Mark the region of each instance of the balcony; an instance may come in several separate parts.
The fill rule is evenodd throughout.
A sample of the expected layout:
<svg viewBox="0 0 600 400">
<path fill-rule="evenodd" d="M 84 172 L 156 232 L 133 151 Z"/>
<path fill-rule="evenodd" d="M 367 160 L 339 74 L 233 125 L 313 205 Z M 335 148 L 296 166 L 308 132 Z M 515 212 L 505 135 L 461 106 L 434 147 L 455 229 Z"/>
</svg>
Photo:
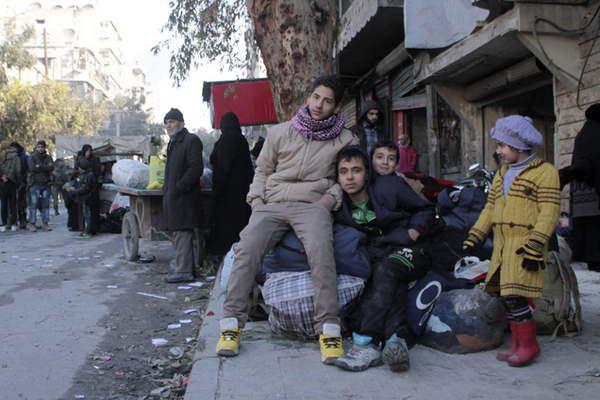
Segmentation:
<svg viewBox="0 0 600 400">
<path fill-rule="evenodd" d="M 336 49 L 336 61 L 341 75 L 349 77 L 359 77 L 365 74 L 390 52 L 402 42 L 404 37 L 403 20 L 403 0 L 354 0 L 347 8 L 341 17 Z"/>
</svg>

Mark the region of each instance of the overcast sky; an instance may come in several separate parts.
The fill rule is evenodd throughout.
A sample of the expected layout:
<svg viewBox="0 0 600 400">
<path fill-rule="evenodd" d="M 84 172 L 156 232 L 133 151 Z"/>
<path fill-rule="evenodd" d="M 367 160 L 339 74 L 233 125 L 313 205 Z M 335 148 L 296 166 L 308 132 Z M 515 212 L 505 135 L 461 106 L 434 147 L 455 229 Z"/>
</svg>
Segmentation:
<svg viewBox="0 0 600 400">
<path fill-rule="evenodd" d="M 101 13 L 114 22 L 121 33 L 124 41 L 124 51 L 131 60 L 137 61 L 137 65 L 145 71 L 152 93 L 150 100 L 150 105 L 154 110 L 154 120 L 162 123 L 162 117 L 172 107 L 180 108 L 184 115 L 188 128 L 202 128 L 210 129 L 210 121 L 209 112 L 206 104 L 202 102 L 202 85 L 203 81 L 225 80 L 242 78 L 234 73 L 228 72 L 219 73 L 219 65 L 209 63 L 196 71 L 192 71 L 188 80 L 184 81 L 181 88 L 175 88 L 169 76 L 169 52 L 162 52 L 155 56 L 149 50 L 166 36 L 160 32 L 169 15 L 169 0 L 103 0 L 99 1 L 89 0 L 36 0 L 44 4 L 60 4 L 67 5 L 76 4 L 83 5 L 89 3 L 95 4 Z M 0 0 L 0 5 L 14 4 L 14 0 Z M 35 0 L 19 0 L 26 4 L 34 2 Z"/>
<path fill-rule="evenodd" d="M 169 76 L 169 52 L 162 52 L 155 56 L 149 50 L 166 36 L 160 32 L 169 14 L 168 0 L 100 0 L 99 4 L 103 11 L 109 15 L 123 35 L 126 51 L 130 51 L 133 59 L 138 60 L 139 64 L 146 73 L 153 92 L 151 100 L 155 119 L 160 123 L 165 113 L 172 107 L 180 108 L 183 113 L 188 127 L 195 128 L 202 127 L 210 130 L 210 122 L 209 113 L 206 103 L 202 103 L 202 85 L 203 81 L 225 80 L 238 78 L 235 74 L 230 72 L 219 72 L 219 66 L 210 63 L 196 71 L 192 71 L 189 78 L 184 82 L 180 88 L 175 88 Z"/>
</svg>

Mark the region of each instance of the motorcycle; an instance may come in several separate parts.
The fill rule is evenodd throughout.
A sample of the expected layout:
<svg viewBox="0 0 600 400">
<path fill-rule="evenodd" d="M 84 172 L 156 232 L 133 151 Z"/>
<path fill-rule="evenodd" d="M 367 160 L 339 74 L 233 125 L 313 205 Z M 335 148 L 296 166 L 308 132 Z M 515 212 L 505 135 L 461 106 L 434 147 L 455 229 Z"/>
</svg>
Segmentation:
<svg viewBox="0 0 600 400">
<path fill-rule="evenodd" d="M 438 215 L 447 225 L 457 230 L 467 232 L 476 221 L 484 207 L 487 199 L 487 196 L 491 189 L 494 173 L 482 167 L 478 164 L 474 164 L 469 167 L 467 177 L 461 180 L 449 187 L 442 190 L 438 198 Z"/>
</svg>

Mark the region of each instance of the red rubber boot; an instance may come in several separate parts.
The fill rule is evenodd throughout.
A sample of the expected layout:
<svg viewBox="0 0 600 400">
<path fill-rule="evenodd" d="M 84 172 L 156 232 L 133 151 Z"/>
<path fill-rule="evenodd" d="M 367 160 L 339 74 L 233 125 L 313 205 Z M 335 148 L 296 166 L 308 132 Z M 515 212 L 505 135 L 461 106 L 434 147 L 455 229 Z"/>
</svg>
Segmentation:
<svg viewBox="0 0 600 400">
<path fill-rule="evenodd" d="M 497 360 L 506 362 L 512 355 L 516 353 L 519 344 L 517 330 L 516 325 L 518 324 L 514 321 L 510 321 L 511 337 L 512 344 L 510 348 L 506 350 L 497 352 L 496 357 Z"/>
<path fill-rule="evenodd" d="M 531 363 L 539 354 L 540 350 L 536 335 L 536 326 L 534 320 L 532 319 L 520 323 L 516 323 L 517 334 L 518 338 L 518 346 L 516 351 L 513 355 L 509 357 L 507 361 L 510 366 L 517 367 L 525 366 Z"/>
</svg>

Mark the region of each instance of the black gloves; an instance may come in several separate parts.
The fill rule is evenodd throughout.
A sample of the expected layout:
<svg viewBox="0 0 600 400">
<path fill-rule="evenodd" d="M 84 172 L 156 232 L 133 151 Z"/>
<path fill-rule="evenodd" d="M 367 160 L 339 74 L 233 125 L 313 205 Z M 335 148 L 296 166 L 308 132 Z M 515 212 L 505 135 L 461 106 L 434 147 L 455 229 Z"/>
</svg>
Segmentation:
<svg viewBox="0 0 600 400">
<path fill-rule="evenodd" d="M 516 250 L 516 255 L 523 255 L 522 267 L 528 271 L 532 272 L 536 272 L 541 269 L 545 269 L 544 256 L 543 254 L 544 246 L 543 244 L 535 240 L 529 240 L 525 245 Z"/>
<path fill-rule="evenodd" d="M 462 249 L 463 251 L 463 255 L 465 256 L 472 255 L 472 254 L 476 247 L 478 247 L 481 243 L 479 239 L 474 235 L 473 234 L 469 234 L 467 238 L 464 240 Z"/>
</svg>

